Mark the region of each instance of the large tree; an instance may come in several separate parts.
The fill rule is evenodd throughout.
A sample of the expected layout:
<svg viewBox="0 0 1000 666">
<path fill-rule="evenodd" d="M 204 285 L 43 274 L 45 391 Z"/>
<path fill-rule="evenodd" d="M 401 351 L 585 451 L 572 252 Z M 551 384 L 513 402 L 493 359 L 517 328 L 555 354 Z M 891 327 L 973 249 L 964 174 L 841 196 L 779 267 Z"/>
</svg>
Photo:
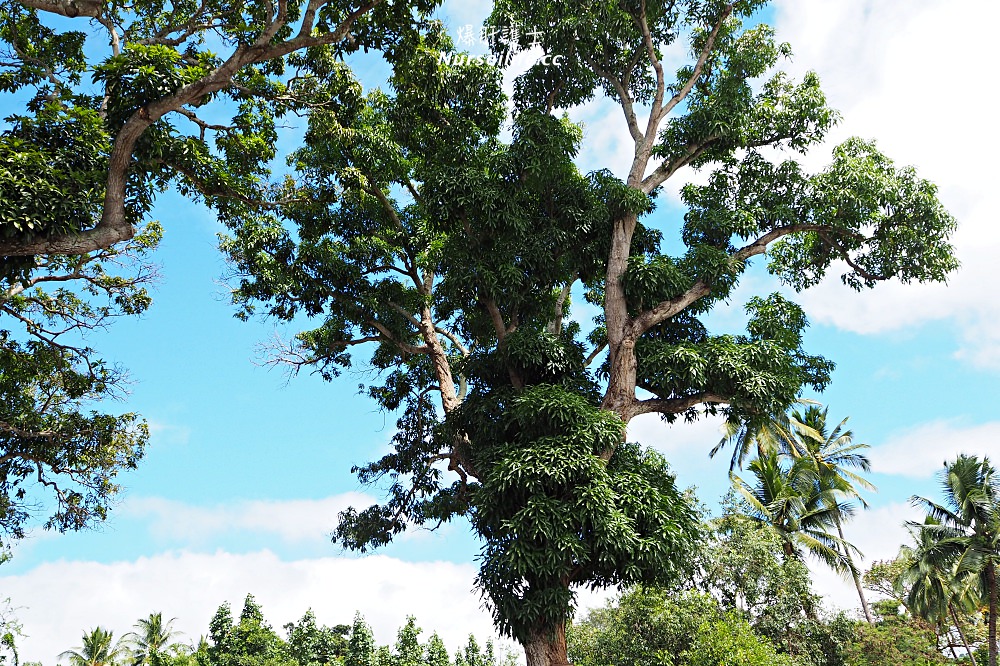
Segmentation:
<svg viewBox="0 0 1000 666">
<path fill-rule="evenodd" d="M 235 298 L 245 318 L 258 311 L 288 321 L 303 314 L 318 321 L 280 352 L 279 358 L 332 379 L 352 364 L 351 351 L 371 344 L 370 366 L 381 376 L 366 386 L 373 400 L 400 415 L 392 453 L 357 470 L 362 481 L 392 480 L 385 504 L 342 513 L 335 540 L 362 551 L 385 544 L 405 528 L 466 515 L 483 542 L 479 580 L 500 629 L 523 642 L 529 664 L 566 664 L 564 629 L 575 587 L 644 582 L 677 574 L 695 533 L 693 516 L 661 457 L 625 441 L 625 425 L 639 414 L 658 413 L 668 421 L 721 411 L 734 420 L 784 411 L 806 386 L 823 389 L 833 364 L 802 349 L 805 316 L 799 306 L 777 293 L 750 298 L 746 335 L 712 335 L 702 319 L 727 297 L 754 257 L 769 253 L 769 270 L 797 289 L 814 284 L 834 267 L 855 290 L 886 280 L 942 280 L 956 265 L 948 239 L 955 226 L 930 185 L 908 168 L 898 168 L 870 142 L 854 138 L 835 148 L 830 167 L 809 175 L 794 159 L 822 139 L 836 120 L 813 73 L 796 83 L 775 68 L 789 52 L 765 25 L 743 26 L 761 2 L 498 2 L 489 22 L 501 60 L 536 43 L 548 54 L 516 80 L 512 116 L 502 93 L 500 71 L 482 62 L 449 58 L 453 45 L 439 26 L 397 45 L 389 91 L 365 91 L 330 49 L 315 48 L 290 60 L 297 72 L 289 89 L 291 107 L 310 116 L 304 146 L 289 158 L 293 174 L 273 190 L 274 207 L 221 211 L 233 234 L 223 245 L 236 266 Z M 624 179 L 602 169 L 583 175 L 574 163 L 583 133 L 561 113 L 598 95 L 618 104 L 636 148 Z M 682 221 L 653 214 L 661 187 L 686 166 L 709 171 L 707 183 L 682 188 L 688 211 Z M 663 49 L 680 38 L 689 40 L 694 62 L 669 77 L 661 60 Z M 591 325 L 572 304 L 581 293 L 602 312 Z"/>
</svg>

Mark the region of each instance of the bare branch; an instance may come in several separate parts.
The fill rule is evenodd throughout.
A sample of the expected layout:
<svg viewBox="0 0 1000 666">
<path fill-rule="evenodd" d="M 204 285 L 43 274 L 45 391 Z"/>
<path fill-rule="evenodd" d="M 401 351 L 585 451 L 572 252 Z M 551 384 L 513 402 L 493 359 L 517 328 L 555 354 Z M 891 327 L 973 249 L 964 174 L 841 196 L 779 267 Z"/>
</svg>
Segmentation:
<svg viewBox="0 0 1000 666">
<path fill-rule="evenodd" d="M 589 367 L 593 362 L 601 353 L 607 349 L 609 343 L 604 342 L 593 350 L 588 356 L 584 363 L 584 367 Z"/>
<path fill-rule="evenodd" d="M 198 126 L 200 130 L 200 140 L 205 141 L 206 131 L 210 130 L 215 131 L 229 131 L 234 129 L 232 126 L 226 125 L 211 124 L 201 119 L 193 112 L 184 108 L 179 108 L 172 111 L 185 117 Z"/>
</svg>

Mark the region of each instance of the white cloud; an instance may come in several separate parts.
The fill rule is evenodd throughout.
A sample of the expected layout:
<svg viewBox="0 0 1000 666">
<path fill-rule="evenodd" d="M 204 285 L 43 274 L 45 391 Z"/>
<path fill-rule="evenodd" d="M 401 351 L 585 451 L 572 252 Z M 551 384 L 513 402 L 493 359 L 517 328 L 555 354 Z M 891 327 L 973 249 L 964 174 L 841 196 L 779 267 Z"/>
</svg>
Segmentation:
<svg viewBox="0 0 1000 666">
<path fill-rule="evenodd" d="M 720 417 L 704 417 L 693 423 L 686 423 L 680 420 L 672 424 L 667 424 L 657 414 L 645 414 L 635 418 L 628 424 L 628 439 L 654 448 L 668 456 L 681 453 L 701 456 L 707 459 L 708 453 L 721 439 L 724 419 Z"/>
<path fill-rule="evenodd" d="M 943 462 L 955 459 L 960 452 L 976 455 L 991 455 L 1000 459 L 1000 422 L 993 422 L 977 425 L 962 425 L 955 421 L 938 420 L 920 425 L 892 436 L 884 443 L 874 447 L 869 451 L 873 472 L 917 478 L 928 478 L 943 467 Z"/>
<path fill-rule="evenodd" d="M 814 151 L 825 159 L 829 154 L 828 147 L 854 134 L 877 139 L 881 148 L 900 164 L 914 164 L 921 175 L 939 184 L 941 199 L 960 222 L 954 242 L 962 267 L 947 285 L 882 284 L 872 292 L 856 294 L 840 285 L 837 274 L 801 297 L 812 320 L 865 334 L 899 330 L 932 320 L 955 320 L 960 340 L 957 356 L 979 367 L 1000 368 L 1000 334 L 991 323 L 1000 318 L 1000 300 L 984 296 L 1000 290 L 1000 277 L 994 269 L 994 258 L 1000 248 L 1000 228 L 993 219 L 1000 204 L 994 161 L 1000 150 L 1000 135 L 988 129 L 993 90 L 982 82 L 992 79 L 992 58 L 987 52 L 994 39 L 991 28 L 1000 17 L 1000 5 L 982 0 L 968 1 L 959 12 L 947 0 L 817 0 L 808 3 L 778 0 L 778 38 L 790 41 L 797 54 L 791 70 L 816 69 L 833 106 L 843 112 L 844 120 L 825 147 Z"/>
<path fill-rule="evenodd" d="M 183 641 L 194 641 L 207 632 L 209 620 L 222 602 L 228 601 L 237 616 L 247 593 L 253 593 L 269 623 L 281 634 L 283 624 L 297 620 L 311 607 L 322 624 L 350 623 L 356 610 L 372 625 L 378 643 L 393 644 L 396 632 L 410 614 L 416 615 L 424 640 L 435 630 L 453 652 L 472 633 L 482 641 L 495 636 L 492 621 L 472 587 L 476 567 L 446 562 L 407 562 L 380 555 L 360 559 L 326 558 L 284 561 L 268 551 L 237 555 L 219 551 L 213 554 L 186 552 L 165 553 L 128 562 L 61 561 L 43 564 L 22 575 L 0 577 L 0 589 L 10 596 L 28 636 L 19 645 L 21 661 L 39 660 L 51 665 L 59 652 L 79 645 L 82 633 L 101 624 L 120 638 L 136 621 L 154 611 L 176 619 L 175 628 L 184 633 Z M 581 591 L 579 599 L 581 610 L 602 605 L 610 593 Z M 516 649 L 510 642 L 498 641 L 509 649 Z"/>
<path fill-rule="evenodd" d="M 349 623 L 357 610 L 371 623 L 379 642 L 390 643 L 408 614 L 415 614 L 427 633 L 435 629 L 453 650 L 471 632 L 485 639 L 494 635 L 489 615 L 480 608 L 479 596 L 471 591 L 475 567 L 444 562 L 409 563 L 380 555 L 361 559 L 333 558 L 283 561 L 268 551 L 246 554 L 170 553 L 110 564 L 62 561 L 44 564 L 22 575 L 0 578 L 0 587 L 10 596 L 29 637 L 22 642 L 21 659 L 52 663 L 57 653 L 79 644 L 82 633 L 99 624 L 113 630 L 117 637 L 129 630 L 136 620 L 156 611 L 178 619 L 176 625 L 190 641 L 207 632 L 208 622 L 222 601 L 229 601 L 237 615 L 247 592 L 255 595 L 269 621 L 280 633 L 282 624 L 296 620 L 311 606 L 322 623 Z"/>
<path fill-rule="evenodd" d="M 205 507 L 157 497 L 131 497 L 119 510 L 120 515 L 148 519 L 151 533 L 157 538 L 178 539 L 196 543 L 229 532 L 254 532 L 260 534 L 271 534 L 287 542 L 325 541 L 335 524 L 338 513 L 349 506 L 364 507 L 376 501 L 363 493 L 349 492 L 317 500 L 305 499 L 283 500 L 247 500 Z"/>
<path fill-rule="evenodd" d="M 183 445 L 189 442 L 191 434 L 191 430 L 188 426 L 178 425 L 168 423 L 151 418 L 148 422 L 148 426 L 152 443 L 156 445 L 167 444 Z"/>
<path fill-rule="evenodd" d="M 910 541 L 910 536 L 904 525 L 906 521 L 921 521 L 924 515 L 917 509 L 905 503 L 895 503 L 886 506 L 859 512 L 853 520 L 844 525 L 845 538 L 859 548 L 865 557 L 856 562 L 863 571 L 876 561 L 890 559 L 896 556 L 901 545 Z M 824 604 L 833 609 L 856 610 L 860 613 L 860 601 L 852 579 L 842 577 L 821 563 L 809 558 L 808 563 L 812 573 L 814 590 L 824 598 Z M 866 596 L 871 602 L 873 594 L 866 590 Z"/>
</svg>

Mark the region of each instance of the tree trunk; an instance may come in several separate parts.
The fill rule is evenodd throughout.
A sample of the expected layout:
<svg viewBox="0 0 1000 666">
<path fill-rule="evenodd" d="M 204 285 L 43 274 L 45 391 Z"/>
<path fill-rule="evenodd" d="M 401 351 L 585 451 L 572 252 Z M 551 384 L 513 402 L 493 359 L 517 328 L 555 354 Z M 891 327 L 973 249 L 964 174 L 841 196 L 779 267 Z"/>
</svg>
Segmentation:
<svg viewBox="0 0 1000 666">
<path fill-rule="evenodd" d="M 994 562 L 990 561 L 986 568 L 986 573 L 989 597 L 989 625 L 988 630 L 989 652 L 989 662 L 990 666 L 997 666 L 997 623 L 998 595 L 995 566 Z"/>
<path fill-rule="evenodd" d="M 844 549 L 844 554 L 850 566 L 853 580 L 860 598 L 864 615 L 870 625 L 874 625 L 873 617 L 870 608 L 863 591 L 863 587 L 849 550 L 846 546 L 846 541 L 839 516 L 836 520 L 837 529 Z"/>
<path fill-rule="evenodd" d="M 971 661 L 971 666 L 977 666 L 975 658 L 960 623 L 957 615 L 952 604 L 949 604 L 949 609 L 950 611 L 957 630 L 962 641 L 965 649 Z"/>
<path fill-rule="evenodd" d="M 565 628 L 565 622 L 560 622 L 557 626 L 544 628 L 534 631 L 529 638 L 523 645 L 526 658 L 526 666 L 569 666 L 567 654 Z"/>
</svg>

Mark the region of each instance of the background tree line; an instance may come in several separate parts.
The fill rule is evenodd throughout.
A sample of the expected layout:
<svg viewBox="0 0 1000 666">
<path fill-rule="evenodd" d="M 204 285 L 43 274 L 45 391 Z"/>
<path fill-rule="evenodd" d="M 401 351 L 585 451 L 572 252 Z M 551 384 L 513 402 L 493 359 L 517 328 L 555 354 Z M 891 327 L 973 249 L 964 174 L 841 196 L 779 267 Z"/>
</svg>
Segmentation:
<svg viewBox="0 0 1000 666">
<path fill-rule="evenodd" d="M 285 624 L 281 635 L 265 621 L 261 608 L 249 594 L 238 616 L 234 617 L 228 603 L 221 605 L 210 621 L 207 633 L 194 641 L 186 640 L 172 628 L 173 622 L 156 613 L 138 621 L 133 630 L 116 639 L 112 631 L 99 626 L 83 634 L 80 646 L 61 652 L 58 660 L 74 666 L 321 666 L 325 664 L 347 666 L 512 666 L 516 661 L 510 653 L 498 654 L 491 640 L 482 645 L 470 634 L 467 644 L 450 656 L 447 648 L 436 632 L 421 642 L 421 631 L 412 615 L 398 631 L 394 645 L 378 645 L 369 626 L 358 613 L 350 625 L 344 624 L 331 627 L 320 625 L 312 611 L 307 611 L 300 620 Z"/>
</svg>

